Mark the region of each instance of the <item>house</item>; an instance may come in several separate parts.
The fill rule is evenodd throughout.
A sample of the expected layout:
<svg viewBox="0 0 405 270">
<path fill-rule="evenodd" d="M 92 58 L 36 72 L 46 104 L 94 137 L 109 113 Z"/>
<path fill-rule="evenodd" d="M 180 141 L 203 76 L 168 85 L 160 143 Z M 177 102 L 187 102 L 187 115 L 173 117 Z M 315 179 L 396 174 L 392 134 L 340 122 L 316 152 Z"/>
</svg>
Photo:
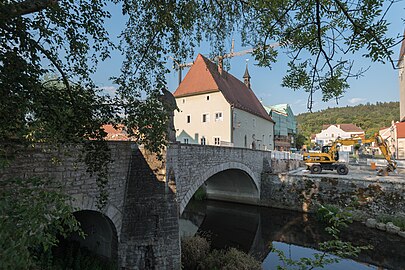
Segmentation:
<svg viewBox="0 0 405 270">
<path fill-rule="evenodd" d="M 403 122 L 405 121 L 405 30 L 404 32 L 404 39 L 401 46 L 398 64 L 397 65 L 399 72 L 399 77 L 400 97 L 400 121 Z"/>
<path fill-rule="evenodd" d="M 103 139 L 110 141 L 126 141 L 131 140 L 128 133 L 127 132 L 125 126 L 121 125 L 114 126 L 110 124 L 106 124 L 102 126 L 102 127 L 107 134 L 105 138 Z"/>
<path fill-rule="evenodd" d="M 335 124 L 333 125 L 323 125 L 322 131 L 315 135 L 315 143 L 321 146 L 330 144 L 338 138 L 338 137 L 343 138 L 349 138 L 358 136 L 364 138 L 366 133 L 360 128 L 353 124 Z M 342 146 L 341 151 L 353 152 L 353 146 Z"/>
<path fill-rule="evenodd" d="M 295 141 L 295 137 L 297 133 L 297 124 L 296 119 L 289 104 L 279 104 L 275 105 L 269 106 L 264 105 L 264 107 L 269 115 L 270 115 L 275 122 L 274 138 L 275 144 L 275 150 L 290 150 L 290 148 L 294 147 Z"/>
<path fill-rule="evenodd" d="M 199 54 L 184 79 L 174 93 L 179 111 L 175 111 L 174 122 L 176 130 L 176 140 L 184 143 L 210 145 L 217 145 L 269 150 L 274 149 L 274 122 L 255 95 L 250 86 L 250 76 L 247 67 L 244 76 L 244 83 L 203 56 Z"/>
<path fill-rule="evenodd" d="M 380 130 L 379 133 L 384 140 L 386 140 L 386 141 L 393 156 L 398 159 L 405 159 L 405 122 L 399 122 L 395 123 L 393 122 L 391 126 L 387 128 L 383 129 Z"/>
</svg>

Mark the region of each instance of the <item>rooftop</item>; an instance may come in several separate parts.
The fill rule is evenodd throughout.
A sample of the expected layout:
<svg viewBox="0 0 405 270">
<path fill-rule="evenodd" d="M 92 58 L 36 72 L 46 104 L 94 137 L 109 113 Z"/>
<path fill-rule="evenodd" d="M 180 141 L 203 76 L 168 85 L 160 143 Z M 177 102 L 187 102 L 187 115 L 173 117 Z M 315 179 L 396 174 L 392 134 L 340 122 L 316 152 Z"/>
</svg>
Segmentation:
<svg viewBox="0 0 405 270">
<path fill-rule="evenodd" d="M 270 121 L 274 122 L 255 95 L 253 91 L 246 86 L 245 84 L 229 73 L 224 70 L 220 73 L 216 64 L 215 64 L 201 54 L 199 54 L 182 82 L 173 94 L 177 98 L 213 92 L 221 92 L 229 104 L 237 108 Z"/>
</svg>

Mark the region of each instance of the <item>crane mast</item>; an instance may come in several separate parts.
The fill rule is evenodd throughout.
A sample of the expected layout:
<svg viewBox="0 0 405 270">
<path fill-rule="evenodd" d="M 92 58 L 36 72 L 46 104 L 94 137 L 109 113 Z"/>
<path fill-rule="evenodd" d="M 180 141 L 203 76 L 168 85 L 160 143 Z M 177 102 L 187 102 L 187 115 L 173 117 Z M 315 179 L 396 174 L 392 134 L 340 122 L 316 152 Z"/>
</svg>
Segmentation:
<svg viewBox="0 0 405 270">
<path fill-rule="evenodd" d="M 278 43 L 268 44 L 263 46 L 259 46 L 254 48 L 250 48 L 242 51 L 234 52 L 234 40 L 232 40 L 231 48 L 229 53 L 226 53 L 222 55 L 217 56 L 210 60 L 216 62 L 214 61 L 218 62 L 218 69 L 219 69 L 221 73 L 223 69 L 223 59 L 236 57 L 237 56 L 242 56 L 244 55 L 253 53 L 255 50 L 271 48 L 276 48 L 280 46 L 280 44 Z M 195 62 L 183 63 L 179 63 L 172 57 L 170 57 L 173 61 L 175 65 L 174 67 L 178 72 L 178 82 L 180 86 L 180 84 L 182 80 L 182 71 L 184 68 L 191 67 L 194 63 Z"/>
</svg>

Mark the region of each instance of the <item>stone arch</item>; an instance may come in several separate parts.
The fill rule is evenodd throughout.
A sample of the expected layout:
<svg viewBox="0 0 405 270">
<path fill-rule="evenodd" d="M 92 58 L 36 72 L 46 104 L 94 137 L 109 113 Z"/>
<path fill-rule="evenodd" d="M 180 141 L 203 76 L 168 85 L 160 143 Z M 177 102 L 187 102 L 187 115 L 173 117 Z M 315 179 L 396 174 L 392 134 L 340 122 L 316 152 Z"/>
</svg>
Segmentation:
<svg viewBox="0 0 405 270">
<path fill-rule="evenodd" d="M 120 235 L 122 223 L 122 214 L 117 207 L 109 203 L 106 206 L 102 212 L 97 207 L 96 200 L 98 199 L 94 197 L 87 194 L 75 194 L 71 196 L 70 205 L 80 211 L 88 210 L 102 213 L 104 215 L 110 219 L 117 233 L 117 238 L 119 242 L 120 239 Z"/>
<path fill-rule="evenodd" d="M 69 237 L 67 241 L 73 241 L 77 243 L 81 247 L 85 247 L 99 256 L 108 259 L 112 261 L 117 261 L 118 257 L 118 242 L 117 231 L 111 219 L 104 214 L 98 211 L 90 210 L 81 210 L 74 212 L 76 219 L 80 222 L 81 228 L 86 236 L 84 239 L 77 234 L 73 234 Z"/>
<path fill-rule="evenodd" d="M 252 180 L 257 190 L 258 194 L 260 194 L 260 184 L 259 180 L 255 175 L 251 169 L 243 163 L 235 162 L 227 162 L 211 167 L 207 170 L 204 170 L 200 177 L 198 177 L 194 183 L 190 187 L 190 188 L 182 199 L 180 205 L 180 216 L 188 203 L 192 197 L 199 187 L 211 177 L 216 174 L 222 172 L 226 170 L 235 169 L 240 170 L 246 173 Z"/>
</svg>

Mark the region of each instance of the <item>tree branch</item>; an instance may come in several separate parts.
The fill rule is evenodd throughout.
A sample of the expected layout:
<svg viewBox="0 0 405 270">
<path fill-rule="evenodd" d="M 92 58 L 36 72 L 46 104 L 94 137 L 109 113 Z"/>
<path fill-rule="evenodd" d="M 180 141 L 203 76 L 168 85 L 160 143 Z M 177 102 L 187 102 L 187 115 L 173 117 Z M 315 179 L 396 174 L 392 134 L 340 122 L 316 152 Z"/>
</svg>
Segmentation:
<svg viewBox="0 0 405 270">
<path fill-rule="evenodd" d="M 391 62 L 393 69 L 396 69 L 396 67 L 393 60 L 390 55 L 388 49 L 383 43 L 376 35 L 374 31 L 370 28 L 365 28 L 354 19 L 353 19 L 344 5 L 340 0 L 334 0 L 334 1 L 339 7 L 343 13 L 350 22 L 356 28 L 360 29 L 373 37 L 375 41 L 387 55 L 387 59 Z"/>
<path fill-rule="evenodd" d="M 33 13 L 38 12 L 45 9 L 55 5 L 58 3 L 58 0 L 26 0 L 26 1 L 18 3 L 16 3 L 5 5 L 5 9 L 1 11 L 1 17 L 4 18 L 13 18 Z"/>
</svg>

